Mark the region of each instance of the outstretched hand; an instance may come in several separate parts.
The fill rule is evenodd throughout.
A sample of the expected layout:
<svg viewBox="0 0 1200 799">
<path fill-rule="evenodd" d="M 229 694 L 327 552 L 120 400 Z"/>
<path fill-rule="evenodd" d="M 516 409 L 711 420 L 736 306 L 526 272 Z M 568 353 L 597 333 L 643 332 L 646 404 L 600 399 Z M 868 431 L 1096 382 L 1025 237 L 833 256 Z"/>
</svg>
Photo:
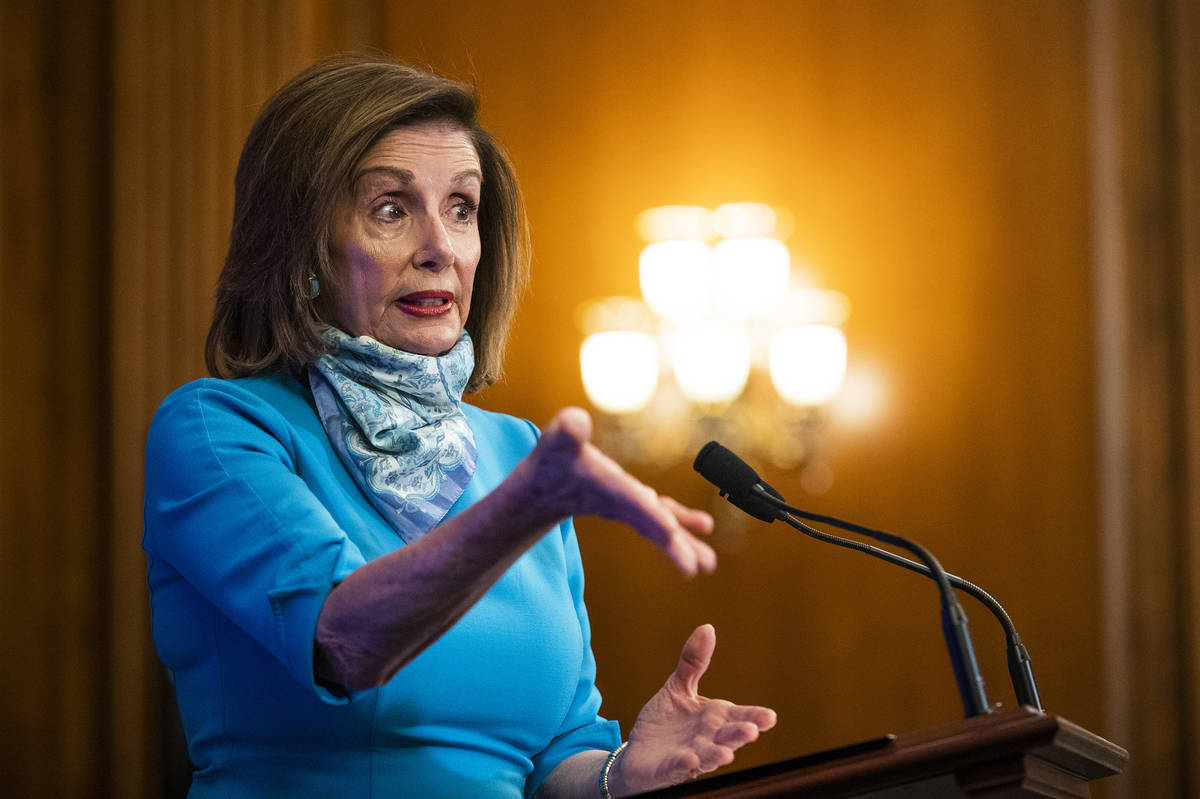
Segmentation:
<svg viewBox="0 0 1200 799">
<path fill-rule="evenodd" d="M 628 745 L 613 764 L 609 777 L 610 792 L 615 796 L 629 795 L 675 784 L 730 763 L 737 749 L 757 739 L 760 733 L 774 727 L 776 712 L 766 707 L 737 705 L 725 700 L 708 699 L 698 694 L 698 683 L 708 666 L 715 648 L 715 629 L 706 623 L 695 630 L 684 645 L 677 667 L 663 686 L 642 709 L 630 733 Z"/>
<path fill-rule="evenodd" d="M 717 556 L 711 547 L 697 537 L 696 533 L 709 534 L 714 522 L 708 513 L 687 507 L 668 497 L 661 496 L 629 474 L 591 443 L 592 424 L 587 412 L 579 408 L 565 408 L 545 428 L 535 449 L 521 466 L 527 469 L 534 500 L 564 516 L 595 515 L 627 524 L 662 550 L 686 576 L 714 571 Z"/>
</svg>

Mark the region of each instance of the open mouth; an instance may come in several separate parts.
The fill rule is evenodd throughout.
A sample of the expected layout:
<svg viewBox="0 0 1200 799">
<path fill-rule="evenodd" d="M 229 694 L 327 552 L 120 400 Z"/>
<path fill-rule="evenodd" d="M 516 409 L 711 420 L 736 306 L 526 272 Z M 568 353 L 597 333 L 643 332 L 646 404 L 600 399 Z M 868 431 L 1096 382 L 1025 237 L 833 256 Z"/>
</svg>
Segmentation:
<svg viewBox="0 0 1200 799">
<path fill-rule="evenodd" d="M 440 315 L 449 312 L 452 307 L 453 296 L 450 292 L 440 291 L 423 291 L 412 293 L 398 299 L 396 303 L 403 311 L 409 314 L 423 317 Z"/>
</svg>

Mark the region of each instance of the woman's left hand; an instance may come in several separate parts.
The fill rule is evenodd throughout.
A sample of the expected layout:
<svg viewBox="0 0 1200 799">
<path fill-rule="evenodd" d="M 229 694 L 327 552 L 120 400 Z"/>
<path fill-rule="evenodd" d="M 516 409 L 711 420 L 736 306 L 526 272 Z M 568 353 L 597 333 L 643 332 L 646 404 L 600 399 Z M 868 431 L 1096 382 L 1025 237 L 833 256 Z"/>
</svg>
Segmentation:
<svg viewBox="0 0 1200 799">
<path fill-rule="evenodd" d="M 757 739 L 760 733 L 774 727 L 776 712 L 766 707 L 737 705 L 724 700 L 706 698 L 698 694 L 698 683 L 708 666 L 715 648 L 715 629 L 706 623 L 695 630 L 684 645 L 677 667 L 663 686 L 642 709 L 630 733 L 628 745 L 613 764 L 609 776 L 609 789 L 614 798 L 675 784 L 730 763 L 736 749 Z"/>
</svg>

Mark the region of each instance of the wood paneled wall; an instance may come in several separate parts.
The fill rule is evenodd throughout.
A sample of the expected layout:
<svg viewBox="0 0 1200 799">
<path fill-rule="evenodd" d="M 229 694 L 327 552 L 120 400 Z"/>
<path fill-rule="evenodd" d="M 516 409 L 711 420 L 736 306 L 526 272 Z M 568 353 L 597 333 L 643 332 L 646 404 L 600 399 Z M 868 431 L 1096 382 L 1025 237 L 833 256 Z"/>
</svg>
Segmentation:
<svg viewBox="0 0 1200 799">
<path fill-rule="evenodd" d="M 177 2 L 71 0 L 61 4 L 5 3 L 0 18 L 3 55 L 0 230 L 3 436 L 3 637 L 6 647 L 0 763 L 9 796 L 159 796 L 172 783 L 172 715 L 163 673 L 150 643 L 143 557 L 140 548 L 143 441 L 152 410 L 173 387 L 204 374 L 202 347 L 232 215 L 232 178 L 242 142 L 260 105 L 281 82 L 323 53 L 380 45 L 379 4 L 216 0 Z"/>
<path fill-rule="evenodd" d="M 171 775 L 164 682 L 150 642 L 140 538 L 142 441 L 154 407 L 171 388 L 202 373 L 202 346 L 228 231 L 236 155 L 260 103 L 286 78 L 321 54 L 366 45 L 477 83 L 487 123 L 511 151 L 527 195 L 535 243 L 534 283 L 517 323 L 506 381 L 477 397 L 481 404 L 544 422 L 561 404 L 585 402 L 577 377 L 574 307 L 592 296 L 637 292 L 635 214 L 655 204 L 759 199 L 791 209 L 797 222 L 790 246 L 820 281 L 851 296 L 850 356 L 877 367 L 888 383 L 888 410 L 872 429 L 833 428 L 826 451 L 837 478 L 829 494 L 806 498 L 793 475 L 765 472 L 782 491 L 814 508 L 910 534 L 1005 602 L 1031 650 L 1046 706 L 1133 749 L 1137 795 L 1182 795 L 1196 787 L 1198 560 L 1198 352 L 1196 13 L 1184 2 L 931 0 L 754 4 L 707 0 L 682 6 L 470 2 L 413 9 L 380 2 L 68 0 L 53 13 L 33 3 L 1 9 L 0 369 L 4 484 L 0 633 L 8 643 L 0 768 L 21 796 L 158 796 Z M 776 705 L 782 723 L 738 761 L 743 766 L 955 717 L 958 703 L 939 636 L 933 590 L 907 574 L 767 527 L 752 527 L 720 507 L 718 575 L 684 584 L 649 547 L 614 525 L 579 521 L 605 710 L 627 725 L 669 670 L 690 628 L 715 622 L 721 643 L 704 691 Z M 980 608 L 967 607 L 992 701 L 1011 702 L 998 631 Z M 690 504 L 709 506 L 713 493 L 682 465 L 640 475 Z M 1117 52 L 1113 115 L 1097 115 L 1097 52 Z M 1103 497 L 1112 473 L 1134 532 L 1113 538 Z M 1116 310 L 1092 290 L 1108 245 L 1117 259 Z M 1105 361 L 1105 331 L 1122 319 L 1135 320 L 1120 361 Z M 1142 539 L 1153 549 L 1124 571 L 1117 557 Z M 1139 599 L 1127 616 L 1105 596 Z M 1117 150 L 1094 146 L 1107 130 Z M 1117 217 L 1101 213 L 1116 196 Z"/>
<path fill-rule="evenodd" d="M 1104 575 L 1104 689 L 1110 727 L 1115 738 L 1130 741 L 1134 756 L 1127 779 L 1119 784 L 1122 796 L 1194 796 L 1200 789 L 1200 746 L 1196 729 L 1200 682 L 1195 646 L 1200 627 L 1195 604 L 1200 591 L 1200 488 L 1196 446 L 1200 416 L 1197 307 L 1200 302 L 1200 212 L 1196 193 L 1200 183 L 1200 97 L 1196 89 L 1200 12 L 1189 2 L 1131 2 L 1107 0 L 1095 4 L 1091 33 L 1093 56 L 1093 170 L 1100 448 L 1101 548 Z"/>
<path fill-rule="evenodd" d="M 0 203 L 0 465 L 0 544 L 0 640 L 4 640 L 4 687 L 0 692 L 0 772 L 13 796 L 84 796 L 103 778 L 111 755 L 106 741 L 110 673 L 105 652 L 112 627 L 103 601 L 107 597 L 111 501 L 108 461 L 109 364 L 107 331 L 110 223 L 105 175 L 109 89 L 104 38 L 107 16 L 91 3 L 67 1 L 59 9 L 2 7 L 0 162 L 4 186 Z"/>
<path fill-rule="evenodd" d="M 464 20 L 438 12 L 410 20 L 397 10 L 388 24 L 389 48 L 461 75 L 478 75 L 488 120 L 511 150 L 529 196 L 536 254 L 533 289 L 522 311 L 507 382 L 484 395 L 483 401 L 543 421 L 563 402 L 583 402 L 575 365 L 579 336 L 569 312 L 592 295 L 637 292 L 635 215 L 650 205 L 759 199 L 791 209 L 797 222 L 789 245 L 825 285 L 847 292 L 854 306 L 847 328 L 852 356 L 879 365 L 889 385 L 888 412 L 874 429 L 833 429 L 826 452 L 837 479 L 828 495 L 806 499 L 795 475 L 766 472 L 783 493 L 826 511 L 911 535 L 932 548 L 949 568 L 979 582 L 1006 602 L 1032 652 L 1050 706 L 1091 728 L 1103 729 L 1093 393 L 1088 150 L 1086 6 L 1081 3 L 868 3 L 808 2 L 753 8 L 709 1 L 681 8 L 610 4 L 585 16 L 563 9 L 537 14 L 532 37 L 521 33 L 530 20 L 484 9 Z M 714 577 L 682 585 L 657 554 L 614 526 L 580 520 L 602 688 L 614 715 L 628 722 L 668 670 L 687 631 L 703 620 L 716 623 L 720 643 L 707 691 L 770 703 L 781 710 L 781 726 L 744 754 L 747 764 L 936 722 L 960 713 L 939 631 L 934 589 L 909 574 L 766 527 L 752 527 L 741 541 L 725 529 L 741 521 L 726 515 L 719 532 L 723 563 Z M 998 628 L 976 606 L 968 608 L 991 698 L 1011 703 Z M 645 478 L 691 504 L 712 504 L 714 492 L 684 465 Z M 515 64 L 510 41 L 524 41 Z"/>
<path fill-rule="evenodd" d="M 1179 304 L 1182 330 L 1177 354 L 1182 366 L 1182 463 L 1184 494 L 1179 573 L 1182 577 L 1180 614 L 1185 620 L 1180 646 L 1184 668 L 1182 696 L 1185 712 L 1180 730 L 1181 746 L 1172 754 L 1188 765 L 1188 788 L 1194 793 L 1200 790 L 1200 602 L 1200 9 L 1184 0 L 1176 0 L 1171 21 L 1175 98 L 1175 127 L 1178 150 L 1177 192 L 1179 231 Z"/>
</svg>

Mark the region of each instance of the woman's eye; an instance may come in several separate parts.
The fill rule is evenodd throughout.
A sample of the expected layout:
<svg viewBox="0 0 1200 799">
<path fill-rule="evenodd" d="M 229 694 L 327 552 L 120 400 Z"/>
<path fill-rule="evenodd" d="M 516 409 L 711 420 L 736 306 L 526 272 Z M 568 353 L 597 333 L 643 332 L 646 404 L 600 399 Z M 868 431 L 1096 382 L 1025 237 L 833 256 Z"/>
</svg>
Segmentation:
<svg viewBox="0 0 1200 799">
<path fill-rule="evenodd" d="M 457 204 L 452 208 L 453 219 L 457 222 L 462 223 L 468 223 L 474 220 L 477 210 L 477 206 L 473 203 L 464 201 Z"/>
<path fill-rule="evenodd" d="M 378 206 L 374 212 L 376 217 L 386 222 L 391 222 L 399 220 L 404 214 L 402 209 L 398 203 L 390 201 Z"/>
</svg>

